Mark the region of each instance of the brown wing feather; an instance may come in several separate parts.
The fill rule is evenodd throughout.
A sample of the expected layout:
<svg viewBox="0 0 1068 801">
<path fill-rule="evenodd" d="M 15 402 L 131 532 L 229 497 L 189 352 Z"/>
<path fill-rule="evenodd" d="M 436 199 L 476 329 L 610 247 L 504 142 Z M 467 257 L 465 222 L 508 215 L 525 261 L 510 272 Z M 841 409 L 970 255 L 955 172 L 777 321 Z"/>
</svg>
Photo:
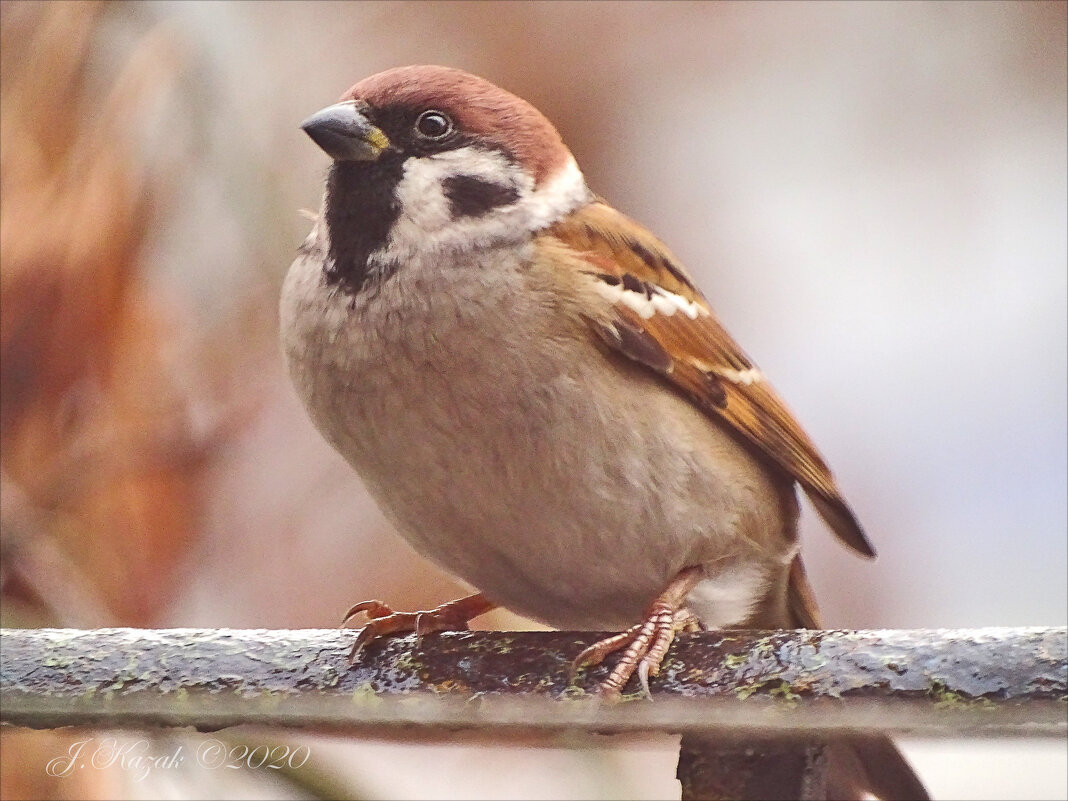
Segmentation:
<svg viewBox="0 0 1068 801">
<path fill-rule="evenodd" d="M 844 501 L 824 460 L 771 387 L 758 374 L 750 360 L 711 313 L 707 303 L 682 266 L 656 237 L 606 204 L 595 201 L 545 231 L 589 265 L 590 281 L 600 281 L 618 294 L 628 292 L 638 306 L 663 290 L 696 306 L 670 314 L 656 313 L 643 315 L 632 305 L 617 300 L 613 307 L 614 318 L 608 323 L 590 320 L 602 338 L 617 349 L 665 376 L 708 414 L 724 423 L 800 483 L 820 514 L 840 539 L 866 557 L 875 553 L 848 504 Z"/>
</svg>

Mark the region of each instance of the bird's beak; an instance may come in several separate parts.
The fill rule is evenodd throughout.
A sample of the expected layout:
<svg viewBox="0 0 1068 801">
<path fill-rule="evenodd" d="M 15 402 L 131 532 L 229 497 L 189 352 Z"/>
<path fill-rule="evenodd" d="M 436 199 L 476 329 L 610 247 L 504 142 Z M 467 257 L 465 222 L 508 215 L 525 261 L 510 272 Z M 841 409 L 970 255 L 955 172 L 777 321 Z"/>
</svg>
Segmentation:
<svg viewBox="0 0 1068 801">
<path fill-rule="evenodd" d="M 357 101 L 346 101 L 325 108 L 308 117 L 300 126 L 317 145 L 336 161 L 374 161 L 391 146 L 389 140 L 379 128 L 370 123 L 358 107 Z"/>
</svg>

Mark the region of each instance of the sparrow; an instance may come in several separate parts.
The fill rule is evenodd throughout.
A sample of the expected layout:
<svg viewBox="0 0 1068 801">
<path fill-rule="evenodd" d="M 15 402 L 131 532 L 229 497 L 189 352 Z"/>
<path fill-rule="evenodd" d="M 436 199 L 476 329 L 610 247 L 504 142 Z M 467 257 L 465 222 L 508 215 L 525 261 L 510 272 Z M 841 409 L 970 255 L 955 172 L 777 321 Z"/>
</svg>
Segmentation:
<svg viewBox="0 0 1068 801">
<path fill-rule="evenodd" d="M 623 652 L 600 691 L 617 696 L 635 673 L 645 692 L 678 630 L 701 628 L 817 628 L 820 619 L 798 550 L 798 485 L 839 540 L 865 558 L 876 554 L 823 459 L 761 372 L 724 329 L 686 269 L 658 238 L 593 193 L 555 127 L 533 105 L 477 76 L 441 66 L 407 66 L 372 75 L 302 123 L 303 129 L 331 159 L 319 215 L 283 283 L 280 308 L 282 346 L 293 384 L 320 433 L 353 467 L 397 531 L 425 556 L 479 591 L 425 612 L 401 613 L 378 601 L 360 602 L 348 614 L 368 617 L 352 652 L 377 635 L 465 628 L 469 620 L 499 605 L 557 628 L 620 631 L 576 658 L 580 667 Z M 848 752 L 862 764 L 864 790 L 885 797 L 926 798 L 923 787 L 888 739 L 867 738 Z"/>
</svg>

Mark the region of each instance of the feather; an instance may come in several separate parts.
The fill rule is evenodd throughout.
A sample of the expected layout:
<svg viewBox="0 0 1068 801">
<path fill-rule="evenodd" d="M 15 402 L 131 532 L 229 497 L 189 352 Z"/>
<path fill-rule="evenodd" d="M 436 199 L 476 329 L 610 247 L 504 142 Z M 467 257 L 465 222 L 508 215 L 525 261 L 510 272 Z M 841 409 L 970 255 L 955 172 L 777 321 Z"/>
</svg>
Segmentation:
<svg viewBox="0 0 1068 801">
<path fill-rule="evenodd" d="M 547 229 L 542 234 L 578 257 L 566 262 L 579 265 L 587 281 L 610 305 L 609 320 L 588 318 L 600 338 L 623 354 L 655 371 L 688 396 L 703 411 L 800 484 L 825 522 L 845 544 L 869 558 L 876 554 L 820 454 L 760 372 L 721 325 L 681 264 L 655 236 L 600 200 L 583 207 Z"/>
</svg>

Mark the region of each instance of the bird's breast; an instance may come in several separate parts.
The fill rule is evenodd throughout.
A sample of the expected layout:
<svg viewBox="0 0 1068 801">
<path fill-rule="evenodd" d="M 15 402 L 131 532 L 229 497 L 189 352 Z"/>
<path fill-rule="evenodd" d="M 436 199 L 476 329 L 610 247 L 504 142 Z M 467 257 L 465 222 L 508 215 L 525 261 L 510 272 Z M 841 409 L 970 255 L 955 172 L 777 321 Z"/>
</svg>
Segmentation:
<svg viewBox="0 0 1068 801">
<path fill-rule="evenodd" d="M 420 552 L 513 610 L 558 626 L 600 629 L 630 625 L 679 570 L 690 564 L 745 561 L 755 542 L 776 557 L 784 526 L 777 488 L 742 448 L 685 401 L 637 365 L 608 363 L 581 319 L 565 316 L 554 298 L 537 296 L 530 272 L 538 269 L 526 249 L 498 249 L 452 263 L 407 264 L 382 284 L 355 297 L 324 287 L 313 264 L 295 264 L 283 293 L 283 338 L 291 375 L 316 425 L 357 471 L 398 530 Z M 759 581 L 752 581 L 753 594 L 764 592 Z"/>
</svg>

